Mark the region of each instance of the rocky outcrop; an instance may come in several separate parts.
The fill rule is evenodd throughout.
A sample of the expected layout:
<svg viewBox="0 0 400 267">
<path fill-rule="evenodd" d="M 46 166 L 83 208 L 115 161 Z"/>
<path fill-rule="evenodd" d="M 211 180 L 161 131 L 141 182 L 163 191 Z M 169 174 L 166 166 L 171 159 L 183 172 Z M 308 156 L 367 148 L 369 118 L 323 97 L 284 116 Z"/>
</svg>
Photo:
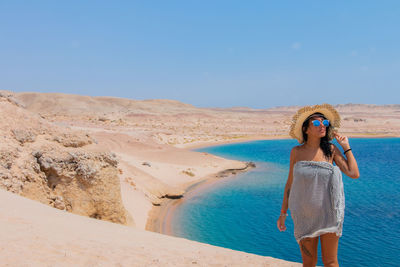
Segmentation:
<svg viewBox="0 0 400 267">
<path fill-rule="evenodd" d="M 256 167 L 256 164 L 253 162 L 246 162 L 246 163 L 245 167 L 241 168 L 227 169 L 220 172 L 216 174 L 216 177 L 220 178 L 225 177 L 232 175 L 234 175 L 238 173 L 248 171 L 248 170 Z"/>
<path fill-rule="evenodd" d="M 19 107 L 24 108 L 25 106 L 21 101 L 15 98 L 13 93 L 9 91 L 3 90 L 1 90 L 0 93 L 0 98 L 13 104 Z"/>
<path fill-rule="evenodd" d="M 15 139 L 22 144 L 26 143 L 27 142 L 34 142 L 36 138 L 37 134 L 33 131 L 28 129 L 12 129 L 11 131 Z"/>
<path fill-rule="evenodd" d="M 127 223 L 125 210 L 121 202 L 120 187 L 117 166 L 118 162 L 113 154 L 105 153 L 92 153 L 80 150 L 76 151 L 65 151 L 61 152 L 47 149 L 32 152 L 32 156 L 37 160 L 37 162 L 49 189 L 49 193 L 48 197 L 52 205 L 57 208 L 66 210 L 78 214 L 123 224 Z"/>
<path fill-rule="evenodd" d="M 80 134 L 82 135 L 67 133 L 63 133 L 63 134 L 55 136 L 54 136 L 53 140 L 61 144 L 66 147 L 73 147 L 77 148 L 78 147 L 82 147 L 93 143 L 93 139 L 87 134 Z"/>
<path fill-rule="evenodd" d="M 89 135 L 52 124 L 37 114 L 27 111 L 13 99 L 12 95 L 0 91 L 0 114 L 5 120 L 0 121 L 0 188 L 16 193 L 59 209 L 86 216 L 122 224 L 134 224 L 122 203 L 120 185 L 117 166 L 118 162 L 114 154 L 104 151 L 95 147 L 91 150 L 83 147 L 96 143 Z"/>
</svg>

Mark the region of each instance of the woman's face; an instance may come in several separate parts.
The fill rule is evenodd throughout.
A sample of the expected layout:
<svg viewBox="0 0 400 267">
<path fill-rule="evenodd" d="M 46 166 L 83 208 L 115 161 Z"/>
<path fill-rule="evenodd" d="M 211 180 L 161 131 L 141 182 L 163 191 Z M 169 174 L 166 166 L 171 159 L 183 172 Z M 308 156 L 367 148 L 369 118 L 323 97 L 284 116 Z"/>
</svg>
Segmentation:
<svg viewBox="0 0 400 267">
<path fill-rule="evenodd" d="M 326 126 L 324 126 L 322 122 L 324 119 L 323 117 L 315 116 L 317 117 L 312 117 L 309 121 L 309 123 L 308 128 L 306 132 L 309 137 L 312 136 L 321 138 L 325 136 L 326 134 Z M 320 125 L 318 126 L 314 126 L 313 121 L 316 120 L 320 121 Z"/>
</svg>

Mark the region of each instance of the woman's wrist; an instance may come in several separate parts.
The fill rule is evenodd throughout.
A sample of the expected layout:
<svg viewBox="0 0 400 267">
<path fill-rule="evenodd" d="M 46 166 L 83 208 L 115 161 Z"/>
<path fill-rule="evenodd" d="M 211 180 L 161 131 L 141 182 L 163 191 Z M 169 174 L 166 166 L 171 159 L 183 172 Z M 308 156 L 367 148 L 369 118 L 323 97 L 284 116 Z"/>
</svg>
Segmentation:
<svg viewBox="0 0 400 267">
<path fill-rule="evenodd" d="M 349 148 L 345 150 L 344 151 L 344 155 L 347 155 L 345 154 L 353 149 Z"/>
<path fill-rule="evenodd" d="M 346 145 L 342 145 L 342 149 L 345 151 L 349 149 L 350 149 L 350 145 L 348 144 L 344 144 Z"/>
</svg>

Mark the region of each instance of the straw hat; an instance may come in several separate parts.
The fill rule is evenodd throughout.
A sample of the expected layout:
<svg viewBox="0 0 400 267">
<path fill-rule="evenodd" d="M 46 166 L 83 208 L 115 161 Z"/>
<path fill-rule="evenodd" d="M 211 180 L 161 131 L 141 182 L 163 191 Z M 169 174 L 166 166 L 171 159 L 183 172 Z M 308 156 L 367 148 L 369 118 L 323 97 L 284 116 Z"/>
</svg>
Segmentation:
<svg viewBox="0 0 400 267">
<path fill-rule="evenodd" d="M 296 139 L 301 143 L 303 143 L 302 125 L 307 118 L 311 115 L 315 113 L 320 113 L 324 115 L 330 122 L 332 130 L 340 127 L 340 122 L 341 120 L 338 112 L 332 105 L 328 104 L 323 104 L 321 105 L 307 106 L 303 107 L 297 111 L 297 113 L 293 116 L 289 134 L 292 137 Z M 333 136 L 328 136 L 329 140 L 333 140 Z M 331 130 L 330 133 L 334 133 Z"/>
</svg>

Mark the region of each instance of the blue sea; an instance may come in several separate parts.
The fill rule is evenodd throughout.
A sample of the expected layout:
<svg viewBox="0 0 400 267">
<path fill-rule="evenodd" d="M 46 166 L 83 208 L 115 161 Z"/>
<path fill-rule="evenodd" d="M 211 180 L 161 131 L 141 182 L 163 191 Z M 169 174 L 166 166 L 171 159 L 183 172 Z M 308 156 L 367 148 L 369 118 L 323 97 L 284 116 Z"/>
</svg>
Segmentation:
<svg viewBox="0 0 400 267">
<path fill-rule="evenodd" d="M 212 186 L 189 198 L 175 210 L 172 222 L 172 231 L 174 235 L 206 243 L 265 256 L 269 256 L 291 261 L 301 262 L 301 253 L 293 235 L 293 225 L 290 215 L 286 221 L 287 227 L 286 232 L 279 232 L 276 223 L 281 207 L 284 187 L 288 176 L 290 149 L 298 143 L 294 140 L 263 140 L 203 148 L 195 151 L 206 152 L 227 158 L 255 162 L 257 167 L 247 172 L 228 178 L 222 178 Z M 343 175 L 346 205 L 343 234 L 339 241 L 338 258 L 340 266 L 400 266 L 400 138 L 361 139 L 351 138 L 350 142 L 360 170 L 360 179 L 352 179 Z M 318 264 L 322 266 L 320 246 Z"/>
</svg>

